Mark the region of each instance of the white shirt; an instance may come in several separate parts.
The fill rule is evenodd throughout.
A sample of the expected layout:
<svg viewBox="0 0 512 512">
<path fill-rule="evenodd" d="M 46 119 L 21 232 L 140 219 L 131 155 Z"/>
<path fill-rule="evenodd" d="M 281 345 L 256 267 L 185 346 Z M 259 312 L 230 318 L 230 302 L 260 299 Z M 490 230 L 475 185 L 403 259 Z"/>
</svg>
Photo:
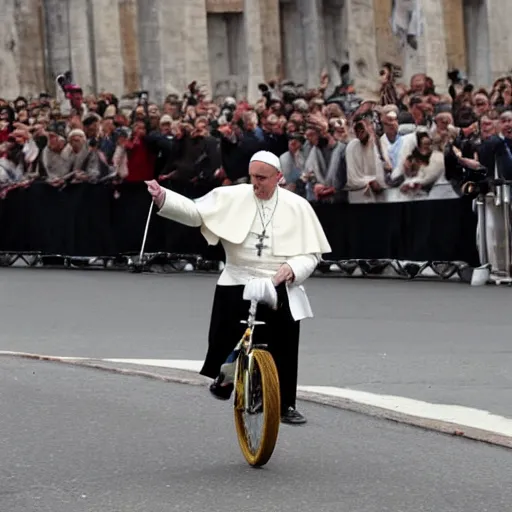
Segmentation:
<svg viewBox="0 0 512 512">
<path fill-rule="evenodd" d="M 291 257 L 286 260 L 273 255 L 273 215 L 278 199 L 278 190 L 269 201 L 259 201 L 266 227 L 261 256 L 258 256 L 259 235 L 263 233 L 263 225 L 259 214 L 257 213 L 247 236 L 241 244 L 235 244 L 221 239 L 226 255 L 226 265 L 218 281 L 218 285 L 225 286 L 246 285 L 251 279 L 273 277 L 281 266 L 286 262 L 292 269 L 295 276 L 294 282 L 287 287 L 290 309 L 294 319 L 299 320 L 314 316 L 302 283 L 312 274 L 320 260 L 321 254 L 308 254 Z M 199 226 L 203 223 L 195 205 L 192 201 L 170 191 L 166 190 L 166 210 L 164 216 L 191 226 Z"/>
</svg>

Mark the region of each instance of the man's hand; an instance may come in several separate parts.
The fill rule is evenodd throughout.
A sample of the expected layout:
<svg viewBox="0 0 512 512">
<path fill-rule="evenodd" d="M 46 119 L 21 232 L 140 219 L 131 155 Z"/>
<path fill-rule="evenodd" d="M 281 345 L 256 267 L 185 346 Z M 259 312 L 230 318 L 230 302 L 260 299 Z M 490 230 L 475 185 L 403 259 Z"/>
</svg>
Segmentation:
<svg viewBox="0 0 512 512">
<path fill-rule="evenodd" d="M 383 190 L 381 185 L 380 184 L 377 180 L 374 180 L 370 182 L 369 185 L 374 192 L 377 193 L 382 191 Z"/>
<path fill-rule="evenodd" d="M 165 191 L 159 184 L 155 179 L 150 181 L 146 181 L 147 187 L 148 187 L 148 191 L 152 197 L 154 202 L 159 209 L 163 206 L 165 199 Z"/>
<path fill-rule="evenodd" d="M 76 170 L 74 174 L 73 178 L 71 181 L 72 183 L 77 184 L 86 182 L 88 180 L 88 176 L 87 173 L 81 170 Z"/>
<path fill-rule="evenodd" d="M 278 286 L 284 282 L 291 283 L 295 280 L 295 276 L 293 271 L 291 267 L 285 262 L 279 269 L 272 279 L 274 286 Z"/>
</svg>

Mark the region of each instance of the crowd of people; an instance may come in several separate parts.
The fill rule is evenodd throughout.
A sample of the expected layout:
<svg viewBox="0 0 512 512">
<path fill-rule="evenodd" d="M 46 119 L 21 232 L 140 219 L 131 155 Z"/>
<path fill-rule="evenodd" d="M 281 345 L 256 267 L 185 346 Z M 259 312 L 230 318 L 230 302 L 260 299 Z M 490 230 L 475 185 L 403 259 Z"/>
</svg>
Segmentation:
<svg viewBox="0 0 512 512">
<path fill-rule="evenodd" d="M 138 182 L 157 179 L 173 190 L 193 198 L 201 196 L 215 187 L 247 182 L 250 157 L 259 150 L 269 150 L 280 158 L 283 175 L 280 185 L 318 203 L 379 201 L 384 190 L 394 188 L 407 197 L 427 196 L 436 183 L 451 184 L 457 193 L 477 193 L 487 186 L 487 177 L 512 177 L 512 77 L 499 78 L 489 90 L 466 83 L 457 72 L 449 73 L 451 85 L 447 94 L 438 93 L 432 79 L 424 74 L 413 75 L 408 86 L 399 82 L 392 64 L 385 64 L 380 71 L 380 90 L 373 96 L 359 97 L 350 80 L 347 65 L 341 70 L 342 82 L 333 88 L 326 73 L 321 75 L 317 89 L 308 89 L 292 82 L 260 84 L 261 97 L 253 106 L 244 100 L 229 97 L 213 100 L 194 81 L 182 97 L 170 94 L 163 105 L 154 104 L 144 90 L 120 99 L 109 93 L 86 96 L 68 73 L 59 77 L 56 99 L 44 92 L 34 99 L 19 97 L 12 101 L 0 98 L 0 196 L 5 197 L 12 189 L 29 186 L 35 180 L 43 180 L 54 187 L 64 187 L 69 183 Z"/>
</svg>

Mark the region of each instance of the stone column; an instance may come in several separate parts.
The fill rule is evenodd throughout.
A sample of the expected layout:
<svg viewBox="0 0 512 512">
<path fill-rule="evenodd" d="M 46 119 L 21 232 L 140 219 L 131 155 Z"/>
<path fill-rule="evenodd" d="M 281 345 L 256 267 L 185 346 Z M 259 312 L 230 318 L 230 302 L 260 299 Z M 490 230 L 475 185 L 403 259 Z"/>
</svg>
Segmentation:
<svg viewBox="0 0 512 512">
<path fill-rule="evenodd" d="M 468 72 L 466 48 L 463 7 L 463 0 L 444 0 L 442 5 L 443 9 L 444 23 L 446 38 L 447 59 L 448 69 L 458 69 L 466 73 Z"/>
<path fill-rule="evenodd" d="M 283 77 L 282 62 L 282 55 L 280 13 L 280 9 L 279 0 L 260 0 L 261 4 L 260 10 L 261 14 L 261 33 L 263 49 L 263 61 L 265 82 L 276 78 L 280 81 Z"/>
<path fill-rule="evenodd" d="M 71 69 L 71 60 L 69 22 L 68 0 L 45 0 L 44 5 L 44 14 L 46 38 L 46 45 L 48 69 L 48 76 L 53 82 L 50 89 L 53 93 L 55 89 L 54 81 L 57 76 Z"/>
<path fill-rule="evenodd" d="M 301 15 L 303 40 L 303 49 L 307 68 L 305 85 L 310 88 L 318 87 L 320 80 L 321 71 L 325 65 L 325 54 L 323 30 L 321 0 L 297 0 L 297 5 Z"/>
<path fill-rule="evenodd" d="M 162 48 L 160 38 L 161 29 L 159 11 L 160 0 L 138 0 L 138 25 L 141 80 L 141 87 L 149 92 L 151 101 L 156 101 L 160 104 L 164 97 L 162 55 Z"/>
<path fill-rule="evenodd" d="M 0 34 L 0 96 L 8 100 L 14 100 L 20 93 L 18 53 L 18 35 L 16 30 L 14 2 L 11 0 L 0 0 L 0 10 L 2 18 L 2 30 Z"/>
<path fill-rule="evenodd" d="M 124 68 L 122 58 L 119 9 L 118 0 L 95 0 L 91 2 L 92 12 L 92 28 L 93 58 L 95 70 L 95 88 L 97 92 L 111 92 L 118 96 L 122 95 L 124 91 Z"/>
<path fill-rule="evenodd" d="M 179 0 L 138 0 L 139 22 L 140 61 L 142 80 L 142 87 L 150 92 L 151 100 L 162 103 L 166 96 L 172 93 L 182 96 L 188 83 L 194 80 L 210 88 L 207 30 L 205 0 L 189 0 L 185 3 Z"/>
<path fill-rule="evenodd" d="M 258 89 L 258 84 L 264 81 L 263 47 L 262 43 L 261 22 L 262 21 L 259 0 L 244 0 L 244 18 L 246 41 L 248 68 L 248 81 L 247 98 L 250 103 L 255 102 L 262 96 Z"/>
<path fill-rule="evenodd" d="M 283 27 L 284 75 L 286 79 L 294 80 L 297 83 L 306 84 L 307 78 L 307 66 L 303 48 L 304 48 L 303 35 L 301 25 L 301 15 L 294 2 L 286 2 L 282 4 L 282 18 L 281 22 Z"/>
<path fill-rule="evenodd" d="M 466 48 L 469 80 L 477 87 L 488 87 L 491 82 L 491 65 L 488 22 L 487 11 L 485 4 L 485 0 L 482 0 L 471 5 L 466 5 L 464 11 L 465 29 L 465 33 L 472 36 L 466 38 Z"/>
<path fill-rule="evenodd" d="M 184 33 L 182 38 L 183 50 L 185 57 L 185 72 L 183 78 L 185 82 L 182 87 L 197 79 L 198 85 L 204 86 L 211 97 L 212 91 L 208 45 L 207 16 L 205 4 L 205 0 L 187 0 L 187 2 L 182 4 Z M 215 61 L 211 64 L 215 65 Z"/>
<path fill-rule="evenodd" d="M 135 91 L 140 90 L 140 74 L 139 59 L 138 36 L 137 19 L 138 13 L 136 0 L 119 0 L 119 17 L 122 55 L 125 92 L 129 93 Z"/>
<path fill-rule="evenodd" d="M 393 33 L 391 25 L 392 5 L 392 0 L 374 0 L 375 23 L 377 55 L 378 64 L 381 66 L 386 62 L 390 62 L 394 65 L 403 69 L 403 54 L 399 39 Z"/>
<path fill-rule="evenodd" d="M 512 18 L 512 2 L 509 0 L 485 0 L 485 6 L 487 13 L 487 21 L 489 29 L 489 54 L 491 78 L 491 82 L 495 81 L 499 77 L 510 73 L 512 66 L 511 53 L 512 55 L 512 39 L 510 36 L 510 22 Z"/>
<path fill-rule="evenodd" d="M 43 27 L 39 0 L 19 0 L 14 3 L 14 18 L 17 37 L 16 57 L 20 91 L 24 95 L 30 95 L 39 93 L 45 88 L 44 43 Z"/>
<path fill-rule="evenodd" d="M 423 34 L 420 39 L 425 57 L 425 71 L 427 75 L 433 78 L 439 92 L 446 91 L 448 82 L 447 76 L 448 64 L 447 57 L 446 36 L 443 12 L 442 0 L 421 0 L 421 4 L 423 17 Z"/>
<path fill-rule="evenodd" d="M 351 72 L 351 76 L 355 84 L 356 90 L 362 92 L 375 92 L 379 89 L 378 78 L 379 65 L 377 59 L 377 50 L 375 17 L 373 0 L 347 0 L 346 7 L 346 14 L 348 18 L 348 37 L 349 59 Z"/>
<path fill-rule="evenodd" d="M 69 28 L 70 36 L 69 41 L 73 78 L 75 82 L 81 86 L 85 95 L 95 92 L 95 82 L 93 72 L 93 63 L 91 47 L 92 34 L 91 36 L 92 10 L 89 0 L 69 0 Z"/>
<path fill-rule="evenodd" d="M 225 18 L 222 14 L 213 13 L 208 15 L 207 22 L 207 27 L 209 42 L 209 62 L 216 64 L 211 67 L 212 95 L 214 99 L 219 96 L 224 96 L 230 94 L 226 91 L 230 72 L 230 65 L 228 24 Z"/>
</svg>

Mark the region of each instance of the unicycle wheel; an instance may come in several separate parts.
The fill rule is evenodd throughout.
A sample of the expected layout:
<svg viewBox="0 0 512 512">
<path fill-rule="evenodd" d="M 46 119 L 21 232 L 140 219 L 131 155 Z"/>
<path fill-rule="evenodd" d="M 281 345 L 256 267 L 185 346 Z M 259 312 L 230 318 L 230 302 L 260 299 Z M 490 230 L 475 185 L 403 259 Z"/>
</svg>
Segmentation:
<svg viewBox="0 0 512 512">
<path fill-rule="evenodd" d="M 242 452 L 246 460 L 252 467 L 264 466 L 272 456 L 278 437 L 281 411 L 279 381 L 276 365 L 270 353 L 264 350 L 255 349 L 252 353 L 253 357 L 253 367 L 252 372 L 242 364 L 240 364 L 236 381 L 235 392 L 235 422 L 238 440 Z M 245 398 L 247 389 L 248 403 Z"/>
</svg>

